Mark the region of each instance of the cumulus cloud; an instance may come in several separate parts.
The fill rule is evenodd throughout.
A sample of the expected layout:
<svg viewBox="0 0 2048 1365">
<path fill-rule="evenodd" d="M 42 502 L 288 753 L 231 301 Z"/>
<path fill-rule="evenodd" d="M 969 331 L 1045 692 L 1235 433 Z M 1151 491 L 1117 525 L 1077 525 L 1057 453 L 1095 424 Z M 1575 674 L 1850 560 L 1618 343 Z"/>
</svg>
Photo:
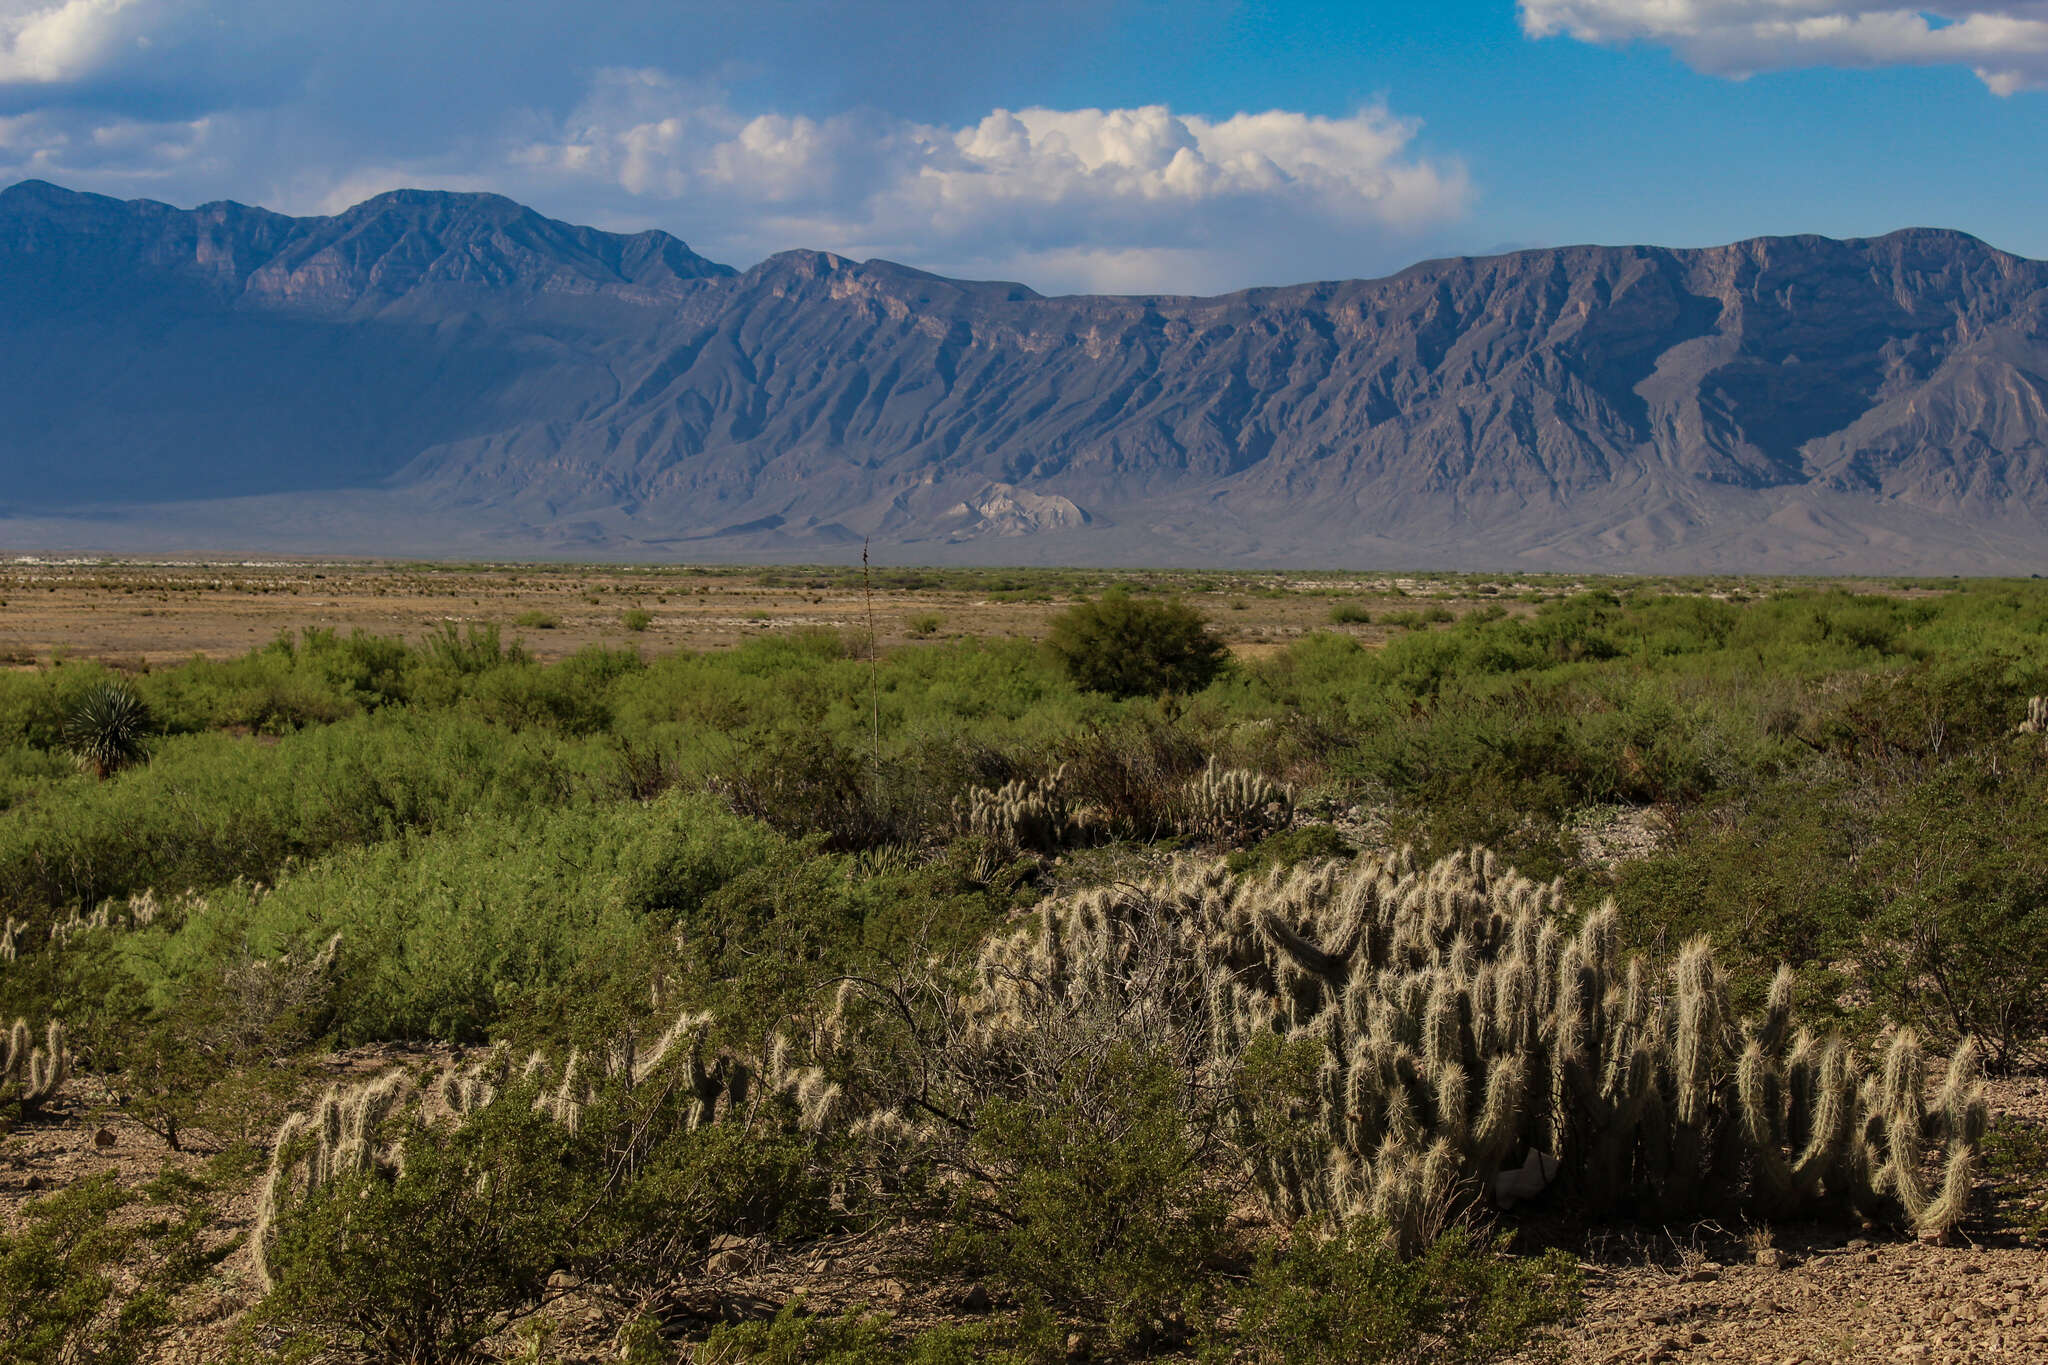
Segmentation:
<svg viewBox="0 0 2048 1365">
<path fill-rule="evenodd" d="M 1762 71 L 1814 65 L 1869 67 L 1904 65 L 1960 65 L 1970 67 L 1993 92 L 2002 95 L 2048 84 L 2048 0 L 2008 0 L 1990 3 L 1944 0 L 1913 8 L 1878 0 L 1519 0 L 1522 27 L 1533 38 L 1564 34 L 1583 41 L 1611 44 L 1642 40 L 1668 46 L 1695 69 L 1738 78 Z"/>
<path fill-rule="evenodd" d="M 149 0 L 0 0 L 0 83 L 49 84 L 78 79 L 106 63 L 115 54 L 143 37 L 152 18 Z"/>
<path fill-rule="evenodd" d="M 557 127 L 516 147 L 511 159 L 538 182 L 601 182 L 646 203 L 672 202 L 701 227 L 707 247 L 723 246 L 719 220 L 749 223 L 749 237 L 899 259 L 928 268 L 1018 277 L 1049 288 L 1202 289 L 1356 272 L 1380 264 L 1390 244 L 1463 216 L 1474 192 L 1462 165 L 1415 154 L 1416 124 L 1376 105 L 1336 118 L 1278 110 L 1216 119 L 1156 106 L 1118 109 L 999 109 L 959 126 L 905 120 L 869 111 L 819 117 L 738 111 L 719 92 L 650 71 L 601 72 L 587 101 Z"/>
</svg>

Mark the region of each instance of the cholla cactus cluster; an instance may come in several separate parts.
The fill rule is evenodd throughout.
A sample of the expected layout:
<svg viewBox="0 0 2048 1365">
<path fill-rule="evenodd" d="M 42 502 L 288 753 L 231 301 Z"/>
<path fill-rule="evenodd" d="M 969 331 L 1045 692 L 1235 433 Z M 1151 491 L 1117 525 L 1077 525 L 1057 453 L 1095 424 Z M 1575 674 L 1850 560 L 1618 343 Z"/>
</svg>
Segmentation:
<svg viewBox="0 0 2048 1365">
<path fill-rule="evenodd" d="M 1185 831 L 1223 842 L 1238 842 L 1287 827 L 1293 819 L 1292 790 L 1253 771 L 1221 768 L 1212 755 L 1202 774 L 1187 785 Z"/>
<path fill-rule="evenodd" d="M 2029 699 L 2027 719 L 2019 725 L 2017 732 L 2023 735 L 2039 735 L 2048 734 L 2048 696 L 2036 696 Z"/>
<path fill-rule="evenodd" d="M 573 1048 L 558 1069 L 543 1052 L 535 1051 L 515 1070 L 509 1050 L 496 1047 L 474 1064 L 448 1069 L 421 1088 L 400 1068 L 351 1087 L 331 1086 L 312 1110 L 289 1114 L 276 1134 L 251 1238 L 258 1277 L 266 1292 L 274 1286 L 270 1262 L 278 1219 L 338 1179 L 375 1173 L 394 1179 L 403 1177 L 406 1158 L 398 1120 L 408 1113 L 423 1123 L 465 1124 L 514 1091 L 533 1095 L 532 1108 L 575 1132 L 603 1086 L 627 1094 L 672 1073 L 681 1085 L 689 1128 L 748 1120 L 760 1099 L 786 1096 L 802 1126 L 818 1132 L 835 1118 L 839 1091 L 818 1069 L 792 1066 L 788 1049 L 778 1038 L 760 1071 L 731 1053 L 710 1054 L 711 1014 L 685 1012 L 652 1044 L 643 1049 L 628 1037 L 593 1062 Z"/>
<path fill-rule="evenodd" d="M 1408 855 L 1235 880 L 1219 866 L 1188 866 L 1153 884 L 1098 890 L 1042 906 L 1037 923 L 986 946 L 967 1002 L 965 1042 L 983 1075 L 993 1059 L 1029 1054 L 1033 1035 L 1079 1016 L 1113 1020 L 1132 1033 L 1186 1037 L 1209 1082 L 1227 1087 L 1261 1038 L 1307 1046 L 1318 1061 L 1313 1101 L 1277 1129 L 1257 1113 L 1265 1097 L 1244 1086 L 1234 1119 L 1257 1187 L 1276 1216 L 1374 1217 L 1411 1246 L 1459 1199 L 1554 1159 L 1596 1209 L 1628 1200 L 1671 1216 L 1726 1203 L 1779 1215 L 1834 1205 L 1902 1219 L 1927 1236 L 1942 1236 L 1964 1212 L 1986 1113 L 1973 1048 L 1959 1051 L 1933 1109 L 1925 1108 L 1918 1040 L 1900 1031 L 1875 1074 L 1850 1045 L 1792 1026 L 1792 974 L 1780 972 L 1762 1018 L 1737 1018 L 1707 943 L 1690 942 L 1664 971 L 1619 952 L 1612 907 L 1574 919 L 1559 886 L 1534 884 L 1476 849 L 1420 869 Z M 1922 1172 L 1931 1155 L 1943 1171 L 1932 1186 Z"/>
<path fill-rule="evenodd" d="M 952 802 L 955 825 L 964 833 L 980 836 L 1005 849 L 1052 854 L 1075 841 L 1081 835 L 1081 823 L 1071 811 L 1063 787 L 1065 767 L 1033 782 L 1016 779 L 996 789 L 977 787 Z"/>
<path fill-rule="evenodd" d="M 181 897 L 160 899 L 153 888 L 121 900 L 111 899 L 101 901 L 90 913 L 82 913 L 75 904 L 66 918 L 49 924 L 47 944 L 54 949 L 67 948 L 79 935 L 93 931 L 125 931 L 149 926 L 168 910 L 174 909 L 187 916 L 204 911 L 209 903 L 197 893 L 187 893 Z M 0 960 L 13 960 L 29 947 L 26 940 L 28 924 L 10 916 L 0 928 Z"/>
<path fill-rule="evenodd" d="M 413 1088 L 403 1070 L 389 1072 L 353 1087 L 331 1086 L 311 1112 L 293 1112 L 286 1117 L 273 1140 L 271 1163 L 261 1193 L 251 1239 L 259 1279 L 266 1292 L 274 1285 L 268 1258 L 275 1243 L 277 1219 L 335 1181 L 374 1172 L 397 1174 L 403 1167 L 403 1144 L 379 1131 L 409 1097 Z"/>
<path fill-rule="evenodd" d="M 69 1076 L 73 1059 L 62 1023 L 52 1019 L 48 1024 L 40 1047 L 25 1019 L 17 1019 L 0 1041 L 0 1105 L 12 1104 L 23 1115 L 31 1114 L 56 1095 Z"/>
<path fill-rule="evenodd" d="M 975 788 L 953 802 L 954 822 L 960 832 L 982 836 L 1003 850 L 1052 854 L 1083 840 L 1107 823 L 1099 811 L 1077 808 L 1065 788 L 1066 769 L 1062 767 L 1035 781 L 1015 780 L 997 789 Z M 1171 802 L 1175 831 L 1221 842 L 1240 842 L 1289 826 L 1294 814 L 1292 790 L 1255 772 L 1221 767 L 1212 755 L 1202 772 L 1181 786 Z"/>
</svg>

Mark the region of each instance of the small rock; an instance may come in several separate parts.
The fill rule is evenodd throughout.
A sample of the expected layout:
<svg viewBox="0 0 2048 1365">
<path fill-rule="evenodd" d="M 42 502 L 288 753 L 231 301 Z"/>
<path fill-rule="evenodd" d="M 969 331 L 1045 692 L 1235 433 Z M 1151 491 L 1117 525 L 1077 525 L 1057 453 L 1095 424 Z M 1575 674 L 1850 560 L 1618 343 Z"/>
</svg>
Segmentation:
<svg viewBox="0 0 2048 1365">
<path fill-rule="evenodd" d="M 93 1142 L 96 1149 L 103 1151 L 114 1146 L 116 1141 L 115 1136 L 108 1128 L 101 1127 L 94 1133 Z"/>
<path fill-rule="evenodd" d="M 1065 1341 L 1064 1349 L 1066 1358 L 1070 1360 L 1085 1360 L 1091 1355 L 1091 1343 L 1085 1334 L 1077 1331 L 1069 1333 Z"/>
<path fill-rule="evenodd" d="M 976 1283 L 962 1297 L 959 1304 L 960 1311 L 973 1314 L 981 1314 L 989 1312 L 993 1306 L 992 1297 L 983 1285 Z"/>
<path fill-rule="evenodd" d="M 23 1181 L 22 1188 L 29 1191 L 39 1191 L 45 1188 L 46 1183 L 41 1175 L 31 1174 Z"/>
</svg>

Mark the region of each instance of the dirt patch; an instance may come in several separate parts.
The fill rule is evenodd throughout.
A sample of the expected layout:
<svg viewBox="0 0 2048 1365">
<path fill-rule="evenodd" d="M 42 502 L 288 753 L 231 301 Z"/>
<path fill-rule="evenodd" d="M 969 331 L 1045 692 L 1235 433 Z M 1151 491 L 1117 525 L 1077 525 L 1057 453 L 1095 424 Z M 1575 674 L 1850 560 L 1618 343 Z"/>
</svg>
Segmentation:
<svg viewBox="0 0 2048 1365">
<path fill-rule="evenodd" d="M 360 630 L 416 641 L 448 625 L 495 625 L 542 660 L 561 658 L 593 643 L 659 652 L 721 648 L 775 633 L 822 629 L 875 635 L 885 647 L 966 637 L 1041 639 L 1049 618 L 1067 604 L 1113 585 L 1180 595 L 1196 605 L 1240 658 L 1268 656 L 1313 631 L 1336 631 L 1371 647 L 1414 629 L 1443 628 L 1421 613 L 1534 612 L 1537 601 L 1582 590 L 1590 579 L 1358 574 L 921 570 L 881 568 L 865 583 L 858 570 L 526 565 L 428 565 L 345 562 L 74 562 L 22 558 L 0 563 L 0 667 L 26 667 L 69 656 L 135 669 L 201 656 L 229 658 L 301 629 Z M 1676 589 L 1725 593 L 1730 584 L 1670 583 Z"/>
</svg>

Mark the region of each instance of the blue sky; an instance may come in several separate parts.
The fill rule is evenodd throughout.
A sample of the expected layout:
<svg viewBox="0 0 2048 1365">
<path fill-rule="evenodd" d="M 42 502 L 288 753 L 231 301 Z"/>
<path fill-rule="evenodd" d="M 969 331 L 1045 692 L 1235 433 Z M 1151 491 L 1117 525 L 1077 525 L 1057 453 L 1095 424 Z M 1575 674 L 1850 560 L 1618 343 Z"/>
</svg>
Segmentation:
<svg viewBox="0 0 2048 1365">
<path fill-rule="evenodd" d="M 2048 255 L 2048 0 L 1895 8 L 1879 0 L 1447 0 L 1432 4 L 1282 3 L 1278 0 L 942 2 L 551 0 L 0 0 L 0 182 L 34 175 L 87 190 L 187 204 L 228 197 L 294 212 L 329 212 L 396 185 L 498 190 L 575 222 L 670 229 L 710 256 L 742 265 L 802 245 L 1058 289 L 1210 290 L 1387 271 L 1427 256 L 1582 241 L 1699 245 L 1773 233 L 1871 234 L 1914 224 L 1958 227 L 2025 255 Z"/>
</svg>

